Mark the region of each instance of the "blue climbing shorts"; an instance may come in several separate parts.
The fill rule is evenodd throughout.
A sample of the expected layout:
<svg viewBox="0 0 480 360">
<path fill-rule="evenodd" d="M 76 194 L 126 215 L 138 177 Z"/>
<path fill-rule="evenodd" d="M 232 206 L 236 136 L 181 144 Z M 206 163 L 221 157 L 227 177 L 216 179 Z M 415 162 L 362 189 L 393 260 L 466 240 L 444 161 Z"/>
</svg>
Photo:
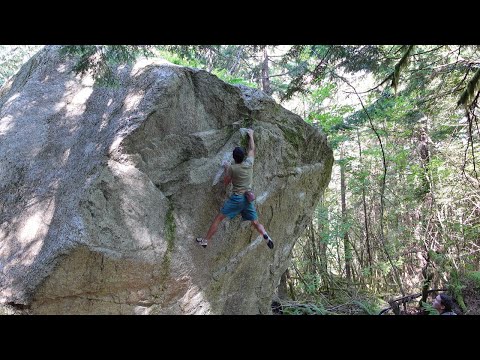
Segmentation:
<svg viewBox="0 0 480 360">
<path fill-rule="evenodd" d="M 240 213 L 241 213 L 243 220 L 247 220 L 251 221 L 253 220 L 257 220 L 258 217 L 253 203 L 248 203 L 247 199 L 243 194 L 241 195 L 233 194 L 224 204 L 220 210 L 222 214 L 232 219 Z"/>
</svg>

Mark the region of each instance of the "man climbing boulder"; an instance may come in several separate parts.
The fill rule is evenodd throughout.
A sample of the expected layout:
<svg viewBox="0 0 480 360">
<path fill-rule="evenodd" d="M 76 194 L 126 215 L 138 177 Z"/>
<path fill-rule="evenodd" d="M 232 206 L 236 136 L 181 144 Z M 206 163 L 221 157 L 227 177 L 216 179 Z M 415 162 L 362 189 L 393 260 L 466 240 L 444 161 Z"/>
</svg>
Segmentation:
<svg viewBox="0 0 480 360">
<path fill-rule="evenodd" d="M 233 156 L 235 163 L 231 165 L 224 164 L 224 185 L 227 186 L 232 182 L 233 188 L 233 193 L 220 210 L 220 213 L 216 216 L 209 229 L 205 238 L 196 238 L 196 242 L 205 248 L 207 247 L 208 243 L 216 232 L 220 223 L 227 217 L 231 219 L 235 218 L 238 214 L 242 215 L 243 220 L 251 221 L 252 225 L 263 237 L 266 241 L 269 248 L 273 250 L 274 244 L 272 240 L 265 230 L 264 226 L 258 221 L 258 216 L 253 202 L 255 198 L 252 188 L 254 157 L 255 153 L 254 132 L 251 128 L 247 130 L 248 140 L 248 149 L 246 159 L 243 148 L 235 147 L 233 151 Z"/>
</svg>

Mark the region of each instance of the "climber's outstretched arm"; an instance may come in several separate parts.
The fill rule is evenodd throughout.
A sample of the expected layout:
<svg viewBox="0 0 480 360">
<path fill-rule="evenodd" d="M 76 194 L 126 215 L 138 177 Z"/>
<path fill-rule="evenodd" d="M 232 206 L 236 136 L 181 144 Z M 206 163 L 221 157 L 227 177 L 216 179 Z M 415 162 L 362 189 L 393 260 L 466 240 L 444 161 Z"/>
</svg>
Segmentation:
<svg viewBox="0 0 480 360">
<path fill-rule="evenodd" d="M 255 151 L 254 134 L 254 130 L 250 129 L 248 129 L 247 132 L 248 132 L 249 142 L 248 146 L 247 157 L 252 157 L 255 155 Z"/>
</svg>

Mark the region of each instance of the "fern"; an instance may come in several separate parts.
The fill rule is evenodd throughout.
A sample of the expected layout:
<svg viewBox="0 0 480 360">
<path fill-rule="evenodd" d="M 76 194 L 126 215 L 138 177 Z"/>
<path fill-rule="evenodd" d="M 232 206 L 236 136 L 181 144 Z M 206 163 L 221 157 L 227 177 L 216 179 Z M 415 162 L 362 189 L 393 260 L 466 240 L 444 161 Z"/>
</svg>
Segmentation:
<svg viewBox="0 0 480 360">
<path fill-rule="evenodd" d="M 439 313 L 433 306 L 433 305 L 422 301 L 421 304 L 422 309 L 426 311 L 428 314 L 429 315 L 439 315 Z"/>
<path fill-rule="evenodd" d="M 461 283 L 458 272 L 455 270 L 451 270 L 450 275 L 450 283 L 448 287 L 450 292 L 452 293 L 455 299 L 462 310 L 464 312 L 468 311 L 467 310 L 465 303 L 464 303 L 462 291 L 465 287 L 466 286 Z"/>
<path fill-rule="evenodd" d="M 377 315 L 380 311 L 380 310 L 376 304 L 368 302 L 364 302 L 355 300 L 353 302 L 356 304 L 366 312 L 366 314 L 371 315 Z"/>
<path fill-rule="evenodd" d="M 291 305 L 287 305 L 283 307 L 283 314 L 288 315 L 325 315 L 329 314 L 329 311 L 328 311 L 324 308 L 322 304 L 293 304 Z"/>
</svg>

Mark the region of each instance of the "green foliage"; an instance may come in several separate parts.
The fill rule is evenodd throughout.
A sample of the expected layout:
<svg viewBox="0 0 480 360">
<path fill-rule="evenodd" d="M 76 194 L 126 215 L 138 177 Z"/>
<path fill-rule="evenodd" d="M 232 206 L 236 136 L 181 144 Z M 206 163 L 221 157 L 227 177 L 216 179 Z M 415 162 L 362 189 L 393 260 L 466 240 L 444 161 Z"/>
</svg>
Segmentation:
<svg viewBox="0 0 480 360">
<path fill-rule="evenodd" d="M 322 86 L 320 86 L 311 92 L 310 97 L 311 97 L 311 101 L 315 104 L 321 104 L 324 100 L 328 98 L 332 95 L 332 91 L 336 88 L 336 85 L 332 83 L 327 83 L 326 85 Z"/>
<path fill-rule="evenodd" d="M 412 201 L 423 201 L 424 196 L 429 192 L 429 188 L 426 179 L 425 170 L 418 164 L 412 163 L 406 165 L 405 171 L 407 183 L 410 188 L 410 192 L 405 198 L 405 200 Z"/>
<path fill-rule="evenodd" d="M 283 313 L 286 315 L 327 315 L 329 312 L 323 308 L 322 304 L 302 304 L 298 305 L 294 305 L 296 306 L 291 305 L 287 305 L 283 307 Z"/>
<path fill-rule="evenodd" d="M 480 271 L 471 271 L 473 272 L 468 272 L 466 273 L 466 277 L 471 280 L 476 284 L 476 286 L 480 287 Z"/>
<path fill-rule="evenodd" d="M 331 113 L 319 113 L 313 112 L 308 115 L 307 120 L 308 123 L 318 122 L 320 126 L 325 133 L 330 133 L 332 129 L 337 129 L 342 123 L 343 125 L 343 120 L 342 116 Z"/>
<path fill-rule="evenodd" d="M 228 71 L 224 69 L 216 69 L 212 71 L 212 73 L 224 81 L 231 84 L 239 84 L 251 87 L 252 88 L 257 88 L 257 84 L 232 75 L 228 73 Z"/>
<path fill-rule="evenodd" d="M 24 63 L 28 61 L 33 55 L 44 47 L 40 45 L 0 45 L 0 88 L 8 78 L 16 73 Z"/>
<path fill-rule="evenodd" d="M 470 239 L 472 240 L 479 239 L 480 237 L 480 224 L 477 223 L 477 224 L 468 225 L 463 227 L 463 232 L 465 236 L 466 239 Z"/>
<path fill-rule="evenodd" d="M 392 151 L 388 157 L 388 160 L 393 163 L 396 167 L 396 171 L 403 171 L 406 169 L 409 162 L 410 150 L 404 149 L 397 149 L 396 153 Z"/>
<path fill-rule="evenodd" d="M 392 267 L 389 261 L 381 261 L 377 263 L 375 267 L 376 268 L 379 270 L 386 276 L 390 274 L 392 270 Z"/>
<path fill-rule="evenodd" d="M 333 149 L 338 149 L 342 143 L 343 143 L 349 140 L 349 136 L 345 134 L 340 134 L 342 133 L 338 134 L 335 134 L 328 137 L 328 142 L 329 146 Z"/>
<path fill-rule="evenodd" d="M 304 290 L 307 295 L 315 295 L 318 291 L 321 285 L 321 280 L 318 274 L 314 274 L 306 273 L 304 276 L 304 280 L 302 283 Z"/>
<path fill-rule="evenodd" d="M 392 87 L 394 88 L 395 94 L 397 89 L 399 81 L 400 75 L 400 71 L 406 67 L 408 65 L 409 61 L 409 57 L 414 47 L 413 45 L 410 45 L 407 49 L 405 53 L 400 60 L 395 66 L 394 71 L 392 75 Z"/>
<path fill-rule="evenodd" d="M 376 301 L 366 300 L 364 299 L 363 301 L 355 300 L 353 302 L 363 309 L 367 315 L 378 315 L 381 310 L 379 305 Z"/>
<path fill-rule="evenodd" d="M 130 64 L 141 54 L 147 56 L 152 54 L 149 46 L 119 45 L 66 45 L 61 48 L 61 53 L 66 56 L 76 57 L 76 63 L 74 67 L 74 72 L 82 74 L 91 72 L 93 77 L 99 85 L 108 86 L 118 85 L 118 81 L 115 74 L 117 66 L 125 64 Z"/>
<path fill-rule="evenodd" d="M 447 139 L 455 135 L 455 133 L 462 127 L 457 124 L 448 124 L 442 123 L 437 126 L 430 134 L 432 139 L 433 140 L 437 142 Z"/>
<path fill-rule="evenodd" d="M 159 52 L 159 55 L 168 61 L 174 64 L 182 66 L 197 68 L 202 68 L 205 66 L 204 65 L 200 60 L 193 58 L 182 57 L 181 55 L 164 50 L 163 50 Z"/>
<path fill-rule="evenodd" d="M 469 135 L 463 109 L 455 109 L 459 93 L 469 86 L 477 92 L 478 83 L 471 71 L 473 63 L 480 64 L 480 46 L 371 46 L 326 46 L 316 53 L 313 46 L 301 45 L 293 47 L 287 58 L 289 62 L 297 61 L 296 76 L 288 87 L 287 96 L 299 92 L 306 103 L 306 122 L 319 127 L 327 134 L 329 143 L 335 151 L 335 158 L 339 158 L 338 146 L 342 145 L 347 173 L 347 202 L 348 220 L 343 222 L 341 216 L 338 166 L 334 169 L 330 189 L 323 197 L 326 208 L 318 218 L 318 241 L 327 245 L 328 271 L 336 275 L 345 275 L 345 258 L 342 237 L 347 231 L 353 248 L 351 262 L 360 288 L 366 286 L 373 291 L 398 291 L 392 265 L 386 256 L 388 252 L 406 287 L 405 291 L 418 291 L 419 284 L 411 283 L 423 271 L 417 259 L 428 249 L 435 271 L 436 286 L 448 285 L 462 308 L 461 285 L 451 271 L 479 271 L 478 258 L 475 245 L 480 237 L 480 223 L 478 219 L 478 193 L 470 150 L 464 160 L 466 142 Z M 361 69 L 373 72 L 378 87 L 371 91 L 359 93 L 366 111 L 357 103 L 352 108 L 339 111 L 346 104 L 332 99 L 342 99 L 342 78 L 360 84 L 348 76 L 348 69 Z M 314 275 L 309 278 L 309 286 L 299 284 L 310 297 L 329 286 L 322 275 L 316 284 Z M 386 177 L 383 208 L 380 214 L 380 188 L 383 178 L 382 152 L 372 124 L 381 138 L 386 160 Z M 420 133 L 427 131 L 429 155 L 428 160 L 420 158 Z M 309 258 L 304 267 L 299 266 L 300 273 L 315 273 L 316 267 Z M 372 265 L 368 260 L 365 231 L 369 232 L 370 251 L 372 255 Z M 473 129 L 475 151 L 479 148 L 480 135 Z M 390 75 L 393 89 L 379 84 Z M 312 257 L 308 247 L 302 249 L 298 256 Z M 466 181 L 463 169 L 471 178 Z M 383 221 L 382 229 L 379 224 L 381 217 Z M 380 242 L 380 230 L 384 238 Z M 344 86 L 351 93 L 351 88 Z"/>
<path fill-rule="evenodd" d="M 361 275 L 366 278 L 370 277 L 372 274 L 372 267 L 368 266 L 367 266 L 361 269 Z"/>
<path fill-rule="evenodd" d="M 422 301 L 421 304 L 421 308 L 429 315 L 439 315 L 439 312 L 434 308 L 432 304 L 425 302 Z"/>
<path fill-rule="evenodd" d="M 477 70 L 472 78 L 468 83 L 465 90 L 460 97 L 459 102 L 458 100 L 457 105 L 462 105 L 466 107 L 470 107 L 478 91 L 480 91 L 480 69 L 477 69 Z"/>
<path fill-rule="evenodd" d="M 450 271 L 450 282 L 448 287 L 450 292 L 452 293 L 455 299 L 464 313 L 465 311 L 466 313 L 467 309 L 463 299 L 462 290 L 466 287 L 461 282 L 459 274 L 457 270 L 450 267 L 447 267 L 451 269 Z"/>
</svg>

